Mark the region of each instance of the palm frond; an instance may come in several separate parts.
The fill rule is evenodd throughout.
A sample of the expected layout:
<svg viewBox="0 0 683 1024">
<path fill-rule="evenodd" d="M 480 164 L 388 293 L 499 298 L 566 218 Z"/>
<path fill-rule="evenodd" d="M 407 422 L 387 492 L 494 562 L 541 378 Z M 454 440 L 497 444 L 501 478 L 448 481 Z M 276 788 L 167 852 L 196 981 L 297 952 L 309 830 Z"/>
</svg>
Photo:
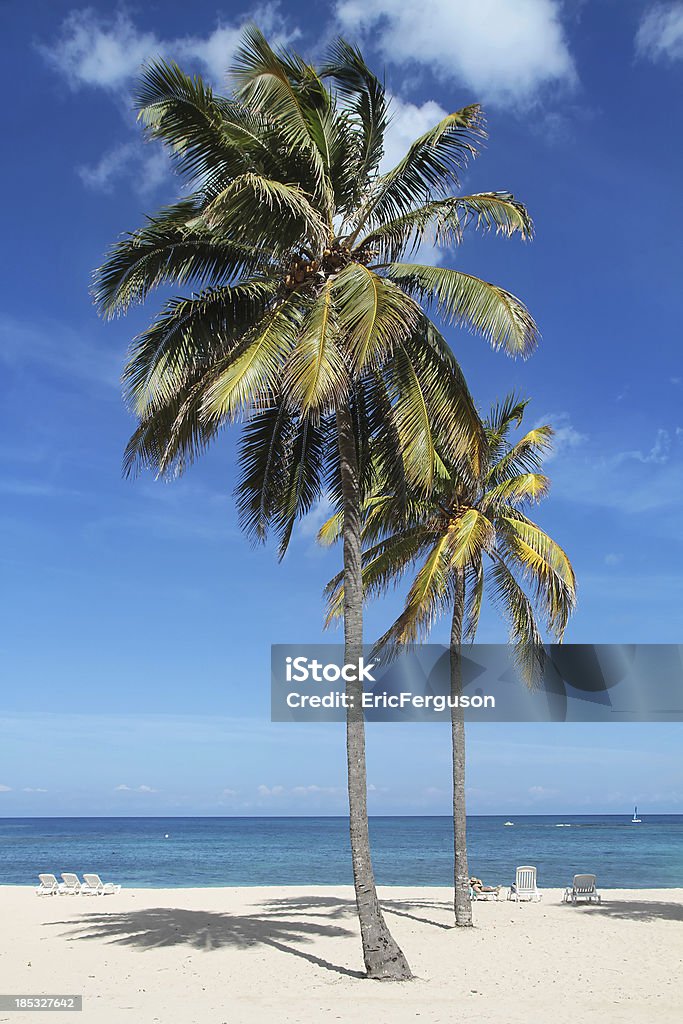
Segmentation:
<svg viewBox="0 0 683 1024">
<path fill-rule="evenodd" d="M 95 272 L 92 290 L 94 301 L 100 313 L 107 318 L 125 312 L 134 304 L 143 302 L 152 289 L 168 283 L 179 285 L 193 283 L 200 288 L 220 287 L 243 276 L 250 276 L 266 269 L 272 260 L 271 254 L 238 240 L 230 241 L 206 231 L 192 230 L 187 225 L 199 215 L 200 207 L 195 199 L 189 198 L 162 210 L 148 225 L 126 236 L 111 248 L 103 265 Z"/>
<path fill-rule="evenodd" d="M 333 299 L 334 282 L 329 278 L 309 309 L 300 329 L 297 340 L 282 368 L 283 393 L 291 406 L 301 409 L 304 415 L 315 414 L 330 411 L 348 395 L 350 384 L 349 372 L 338 339 L 338 315 Z"/>
<path fill-rule="evenodd" d="M 203 293 L 193 299 L 176 298 L 168 302 L 153 323 L 135 339 L 127 360 L 123 376 L 124 393 L 131 406 L 142 418 L 152 409 L 166 404 L 190 380 L 227 355 L 237 344 L 242 334 L 263 316 L 277 293 L 277 282 L 263 279 L 249 281 Z"/>
<path fill-rule="evenodd" d="M 532 604 L 507 564 L 502 558 L 496 557 L 492 564 L 489 576 L 489 592 L 493 603 L 507 620 L 510 628 L 509 639 L 513 647 L 516 661 L 524 679 L 530 687 L 537 685 L 542 678 L 545 667 L 545 654 L 541 636 L 536 621 Z"/>
<path fill-rule="evenodd" d="M 232 180 L 199 214 L 191 226 L 204 226 L 218 233 L 219 237 L 236 240 L 259 249 L 269 249 L 273 252 L 283 254 L 293 247 L 312 247 L 314 252 L 321 248 L 328 234 L 328 229 L 304 190 L 295 185 L 274 180 L 252 172 L 245 172 Z"/>
<path fill-rule="evenodd" d="M 446 196 L 450 189 L 459 187 L 459 175 L 471 158 L 477 156 L 478 146 L 484 135 L 482 115 L 479 105 L 471 105 L 447 116 L 413 143 L 405 156 L 394 169 L 379 177 L 356 227 L 355 236 L 359 235 L 366 224 L 375 225 L 409 213 L 417 204 Z"/>
<path fill-rule="evenodd" d="M 349 103 L 352 116 L 361 129 L 361 142 L 354 171 L 359 186 L 377 169 L 382 157 L 384 138 L 388 123 L 388 106 L 384 87 L 367 66 L 359 50 L 339 38 L 330 48 L 327 59 L 321 70 L 321 76 L 332 78 L 339 94 Z"/>
<path fill-rule="evenodd" d="M 349 358 L 351 373 L 358 374 L 370 367 L 377 367 L 416 326 L 421 311 L 414 301 L 398 288 L 360 263 L 351 263 L 338 274 L 332 284 L 332 295 L 338 318 L 340 329 Z"/>
<path fill-rule="evenodd" d="M 471 275 L 450 269 L 405 263 L 392 263 L 384 271 L 390 279 L 419 299 L 435 305 L 438 314 L 448 322 L 467 327 L 485 337 L 494 349 L 503 349 L 509 355 L 527 357 L 537 345 L 538 330 L 528 311 L 521 301 L 504 289 Z"/>
<path fill-rule="evenodd" d="M 524 239 L 532 237 L 533 229 L 526 208 L 509 193 L 500 192 L 470 195 L 430 201 L 376 226 L 356 244 L 357 251 L 374 251 L 381 262 L 395 262 L 414 253 L 424 240 L 441 248 L 459 245 L 468 226 L 473 225 L 480 230 L 493 230 L 508 237 L 517 231 Z"/>
<path fill-rule="evenodd" d="M 234 419 L 246 410 L 270 405 L 274 397 L 280 393 L 283 366 L 294 347 L 306 312 L 310 305 L 301 295 L 293 293 L 258 321 L 253 329 L 245 333 L 240 345 L 212 368 L 212 381 L 205 394 L 202 407 L 203 413 L 207 418 Z"/>
<path fill-rule="evenodd" d="M 230 76 L 241 102 L 262 112 L 268 119 L 277 124 L 279 133 L 290 154 L 302 150 L 310 162 L 312 175 L 319 189 L 324 189 L 324 163 L 319 150 L 312 140 L 309 120 L 307 114 L 311 108 L 301 87 L 308 75 L 314 76 L 314 71 L 293 54 L 277 53 L 272 49 L 263 35 L 254 25 L 245 29 L 242 42 L 234 58 Z"/>
</svg>

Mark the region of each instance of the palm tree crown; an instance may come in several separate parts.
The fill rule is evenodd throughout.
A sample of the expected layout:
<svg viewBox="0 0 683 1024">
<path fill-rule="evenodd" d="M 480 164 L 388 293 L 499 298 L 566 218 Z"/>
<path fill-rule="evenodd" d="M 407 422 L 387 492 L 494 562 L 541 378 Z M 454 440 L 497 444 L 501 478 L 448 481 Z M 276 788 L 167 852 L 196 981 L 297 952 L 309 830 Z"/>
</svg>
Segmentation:
<svg viewBox="0 0 683 1024">
<path fill-rule="evenodd" d="M 560 642 L 575 603 L 576 585 L 573 569 L 565 551 L 527 515 L 529 505 L 546 496 L 550 480 L 540 472 L 544 454 L 551 445 L 552 429 L 548 426 L 534 427 L 513 443 L 509 436 L 513 427 L 521 423 L 526 403 L 510 397 L 494 408 L 485 425 L 487 444 L 480 471 L 463 474 L 463 467 L 441 479 L 428 497 L 414 495 L 401 522 L 397 518 L 395 498 L 389 493 L 377 493 L 366 502 L 364 521 L 363 583 L 366 594 L 380 593 L 395 583 L 413 566 L 418 566 L 401 614 L 376 644 L 376 649 L 399 647 L 424 638 L 439 615 L 452 609 L 458 587 L 464 584 L 466 603 L 463 640 L 472 640 L 476 634 L 486 585 L 491 599 L 509 621 L 510 639 L 528 681 L 536 679 L 542 666 L 543 652 L 539 615 L 551 637 Z M 328 586 L 330 620 L 337 617 L 343 596 L 343 579 L 338 575 Z M 332 543 L 339 534 L 339 517 L 332 517 L 318 534 L 323 543 Z"/>
<path fill-rule="evenodd" d="M 239 504 L 246 527 L 261 539 L 273 523 L 286 547 L 294 517 L 305 512 L 330 482 L 323 474 L 334 441 L 332 416 L 341 401 L 352 405 L 364 483 L 364 455 L 375 449 L 385 474 L 393 469 L 429 490 L 444 456 L 454 457 L 480 439 L 476 414 L 454 356 L 427 315 L 433 309 L 447 321 L 468 326 L 511 354 L 527 355 L 538 340 L 536 328 L 524 305 L 506 290 L 460 271 L 406 262 L 426 236 L 441 245 L 458 244 L 468 226 L 529 238 L 533 227 L 524 206 L 505 191 L 453 196 L 460 175 L 484 135 L 480 108 L 473 105 L 449 115 L 415 142 L 394 169 L 379 173 L 390 113 L 384 89 L 354 48 L 339 40 L 319 70 L 289 52 L 275 52 L 256 28 L 247 31 L 230 74 L 234 95 L 224 98 L 174 65 L 160 62 L 147 67 L 137 94 L 139 117 L 151 137 L 165 143 L 188 186 L 189 193 L 117 243 L 95 276 L 94 297 L 104 316 L 120 314 L 161 286 L 193 286 L 191 295 L 168 299 L 152 324 L 135 340 L 123 375 L 126 394 L 139 422 L 126 453 L 126 471 L 149 467 L 163 474 L 179 473 L 231 420 L 247 417 Z"/>
</svg>

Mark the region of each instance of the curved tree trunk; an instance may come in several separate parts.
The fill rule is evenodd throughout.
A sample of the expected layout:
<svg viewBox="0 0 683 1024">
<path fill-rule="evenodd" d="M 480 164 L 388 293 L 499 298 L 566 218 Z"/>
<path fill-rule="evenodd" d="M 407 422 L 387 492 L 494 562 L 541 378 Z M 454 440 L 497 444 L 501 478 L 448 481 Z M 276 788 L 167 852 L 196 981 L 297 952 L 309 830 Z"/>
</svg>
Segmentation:
<svg viewBox="0 0 683 1024">
<path fill-rule="evenodd" d="M 367 810 L 367 792 L 364 718 L 361 704 L 363 685 L 358 680 L 346 682 L 346 692 L 352 707 L 347 709 L 347 757 L 350 835 L 355 891 L 366 971 L 369 978 L 384 980 L 405 980 L 412 977 L 408 963 L 385 923 L 377 895 L 371 858 Z M 358 664 L 363 652 L 363 596 L 361 546 L 361 515 L 356 444 L 350 410 L 344 407 L 336 416 L 343 502 L 344 612 L 345 664 Z"/>
<path fill-rule="evenodd" d="M 454 855 L 454 906 L 456 927 L 472 927 L 472 911 L 469 893 L 469 877 L 466 835 L 466 807 L 465 784 L 466 760 L 464 712 L 461 708 L 451 707 L 453 805 Z M 462 676 L 461 653 L 465 589 L 464 570 L 458 570 L 450 640 L 450 693 L 452 698 L 458 698 L 462 692 Z"/>
</svg>

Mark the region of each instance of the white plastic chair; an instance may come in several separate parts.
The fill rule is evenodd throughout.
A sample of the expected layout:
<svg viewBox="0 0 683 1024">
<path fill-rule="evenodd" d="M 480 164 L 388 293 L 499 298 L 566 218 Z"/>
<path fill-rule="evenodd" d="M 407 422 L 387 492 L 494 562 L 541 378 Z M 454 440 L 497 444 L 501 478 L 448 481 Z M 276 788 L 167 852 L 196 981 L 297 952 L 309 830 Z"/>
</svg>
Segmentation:
<svg viewBox="0 0 683 1024">
<path fill-rule="evenodd" d="M 517 867 L 515 882 L 511 887 L 508 895 L 508 899 L 518 901 L 540 901 L 541 894 L 537 887 L 536 880 L 537 868 L 529 865 Z"/>
<path fill-rule="evenodd" d="M 83 876 L 85 883 L 81 890 L 82 894 L 87 895 L 99 895 L 116 894 L 121 891 L 121 886 L 110 882 L 103 883 L 99 875 L 92 873 L 84 873 Z"/>
<path fill-rule="evenodd" d="M 75 895 L 80 894 L 82 884 L 78 877 L 75 873 L 66 872 L 61 874 L 62 884 L 59 888 L 60 894 Z"/>
<path fill-rule="evenodd" d="M 575 906 L 580 899 L 584 899 L 591 904 L 594 900 L 601 904 L 601 897 L 596 888 L 596 876 L 593 874 L 576 874 L 573 879 L 573 885 L 565 889 L 563 900 L 565 902 L 571 902 Z"/>
<path fill-rule="evenodd" d="M 38 874 L 40 885 L 35 890 L 37 895 L 57 895 L 59 892 L 59 884 L 55 875 L 47 873 Z"/>
</svg>

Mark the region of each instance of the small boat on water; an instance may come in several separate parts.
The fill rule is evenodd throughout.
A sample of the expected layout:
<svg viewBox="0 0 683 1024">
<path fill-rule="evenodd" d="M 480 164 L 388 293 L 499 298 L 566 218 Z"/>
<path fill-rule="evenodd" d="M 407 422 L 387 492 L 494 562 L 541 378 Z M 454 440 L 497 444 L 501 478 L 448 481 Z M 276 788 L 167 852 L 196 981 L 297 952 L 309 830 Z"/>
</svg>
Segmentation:
<svg viewBox="0 0 683 1024">
<path fill-rule="evenodd" d="M 515 823 L 511 821 L 507 821 L 503 824 L 506 826 L 514 826 Z"/>
<path fill-rule="evenodd" d="M 638 817 L 637 806 L 634 807 L 634 812 L 633 816 L 631 820 L 631 823 L 641 823 L 641 819 Z"/>
</svg>

